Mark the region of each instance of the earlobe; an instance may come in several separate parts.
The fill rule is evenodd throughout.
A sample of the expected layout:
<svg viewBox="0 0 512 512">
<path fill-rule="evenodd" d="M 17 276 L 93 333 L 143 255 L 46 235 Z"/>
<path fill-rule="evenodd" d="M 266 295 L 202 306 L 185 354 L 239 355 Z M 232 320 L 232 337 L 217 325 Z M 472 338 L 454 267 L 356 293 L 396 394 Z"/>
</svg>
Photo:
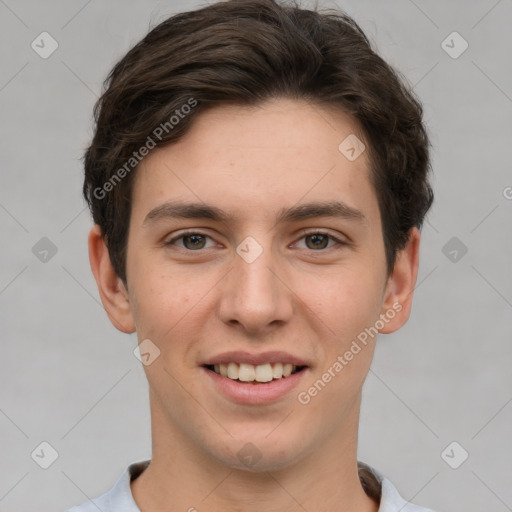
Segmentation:
<svg viewBox="0 0 512 512">
<path fill-rule="evenodd" d="M 378 331 L 383 334 L 389 334 L 401 328 L 408 320 L 412 306 L 413 294 L 416 282 L 419 264 L 419 257 L 420 235 L 419 229 L 415 227 L 410 230 L 408 241 L 406 245 L 397 255 L 393 271 L 387 281 L 381 313 L 381 318 L 384 314 L 386 321 L 384 327 Z"/>
<path fill-rule="evenodd" d="M 91 230 L 88 238 L 89 256 L 91 268 L 97 284 L 101 300 L 109 318 L 113 325 L 119 330 L 126 333 L 131 333 L 135 332 L 135 327 L 127 290 L 122 281 L 116 273 L 112 265 L 106 244 L 102 236 L 100 227 L 96 224 Z"/>
</svg>

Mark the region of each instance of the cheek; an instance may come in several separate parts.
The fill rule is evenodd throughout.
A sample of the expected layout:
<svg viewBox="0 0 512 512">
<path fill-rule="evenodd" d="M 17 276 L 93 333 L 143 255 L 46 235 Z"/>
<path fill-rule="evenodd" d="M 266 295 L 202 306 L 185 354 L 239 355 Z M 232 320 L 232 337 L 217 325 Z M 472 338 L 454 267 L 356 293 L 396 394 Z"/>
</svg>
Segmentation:
<svg viewBox="0 0 512 512">
<path fill-rule="evenodd" d="M 381 285 L 382 277 L 373 270 L 371 265 L 359 265 L 342 268 L 325 276 L 321 279 L 317 277 L 310 279 L 301 279 L 300 290 L 300 298 L 307 306 L 310 311 L 322 321 L 324 325 L 339 342 L 348 338 L 375 321 L 379 315 L 382 297 Z"/>
<path fill-rule="evenodd" d="M 201 330 L 208 312 L 205 308 L 209 306 L 206 300 L 208 292 L 213 286 L 209 279 L 204 279 L 182 272 L 177 269 L 171 272 L 156 271 L 157 265 L 152 265 L 153 271 L 145 273 L 141 271 L 133 282 L 134 298 L 132 310 L 139 340 L 150 339 L 160 350 L 159 363 L 163 364 L 171 373 L 185 375 L 187 370 L 194 367 L 190 354 L 197 349 L 197 341 L 203 338 Z M 146 367 L 147 372 L 151 373 L 152 368 Z M 149 268 L 147 264 L 140 268 Z"/>
<path fill-rule="evenodd" d="M 132 311 L 139 336 L 160 339 L 164 333 L 170 330 L 185 314 L 192 306 L 192 298 L 186 285 L 176 272 L 173 276 L 165 275 L 160 272 L 142 271 L 136 275 L 132 274 L 134 278 L 132 283 L 133 287 L 133 296 Z M 138 268 L 147 268 L 148 264 Z"/>
</svg>

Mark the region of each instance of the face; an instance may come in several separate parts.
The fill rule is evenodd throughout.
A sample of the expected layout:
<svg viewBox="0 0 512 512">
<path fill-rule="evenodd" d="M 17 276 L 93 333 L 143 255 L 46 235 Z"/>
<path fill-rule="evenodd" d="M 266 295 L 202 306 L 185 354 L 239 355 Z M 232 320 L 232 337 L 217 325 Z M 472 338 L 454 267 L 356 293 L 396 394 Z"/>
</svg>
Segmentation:
<svg viewBox="0 0 512 512">
<path fill-rule="evenodd" d="M 229 466 L 276 470 L 325 450 L 331 441 L 356 436 L 361 388 L 372 358 L 377 332 L 392 332 L 406 321 L 415 271 L 411 257 L 397 258 L 397 274 L 387 277 L 383 237 L 378 204 L 370 179 L 367 151 L 352 161 L 339 150 L 340 143 L 352 133 L 363 139 L 354 122 L 342 112 L 329 112 L 301 101 L 278 99 L 255 107 L 221 106 L 202 113 L 186 136 L 171 146 L 153 150 L 139 166 L 135 180 L 127 252 L 127 287 L 119 285 L 126 304 L 107 306 L 112 321 L 126 333 L 136 329 L 139 341 L 144 341 L 150 363 L 144 367 L 150 386 L 153 436 L 172 436 L 204 457 Z"/>
</svg>

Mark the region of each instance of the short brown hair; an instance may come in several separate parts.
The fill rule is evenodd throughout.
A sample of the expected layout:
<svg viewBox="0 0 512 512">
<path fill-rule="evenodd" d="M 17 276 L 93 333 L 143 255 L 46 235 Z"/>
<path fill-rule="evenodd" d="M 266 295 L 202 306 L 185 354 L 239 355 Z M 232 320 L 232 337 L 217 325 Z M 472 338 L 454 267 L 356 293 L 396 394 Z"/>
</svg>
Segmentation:
<svg viewBox="0 0 512 512">
<path fill-rule="evenodd" d="M 304 9 L 296 4 L 286 4 L 271 0 L 233 0 L 213 4 L 194 11 L 181 13 L 168 18 L 153 29 L 117 63 L 105 81 L 103 94 L 95 106 L 96 130 L 91 144 L 85 154 L 85 180 L 83 190 L 95 223 L 100 226 L 113 265 L 119 277 L 126 283 L 126 247 L 130 219 L 133 176 L 143 148 L 172 143 L 185 134 L 193 121 L 206 107 L 224 104 L 255 105 L 272 98 L 283 97 L 306 100 L 324 108 L 341 108 L 357 121 L 369 151 L 372 183 L 379 203 L 388 274 L 393 269 L 397 251 L 405 247 L 411 227 L 421 227 L 425 215 L 433 201 L 433 193 L 428 181 L 429 161 L 429 141 L 422 119 L 422 106 L 399 74 L 374 52 L 366 36 L 353 19 L 338 10 L 321 11 Z"/>
</svg>

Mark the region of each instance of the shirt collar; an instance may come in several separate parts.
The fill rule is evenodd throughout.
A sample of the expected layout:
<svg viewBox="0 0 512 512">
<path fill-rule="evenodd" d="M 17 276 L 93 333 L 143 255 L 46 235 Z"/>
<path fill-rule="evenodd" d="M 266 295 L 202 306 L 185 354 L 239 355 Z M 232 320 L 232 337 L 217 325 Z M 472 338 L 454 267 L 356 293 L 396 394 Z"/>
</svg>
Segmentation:
<svg viewBox="0 0 512 512">
<path fill-rule="evenodd" d="M 378 501 L 380 496 L 380 503 L 378 512 L 434 512 L 434 511 L 411 504 L 401 497 L 394 485 L 378 471 L 363 462 L 358 462 L 359 475 L 364 489 L 367 494 Z M 94 500 L 94 507 L 89 509 L 97 512 L 97 506 L 101 510 L 112 512 L 140 512 L 131 494 L 130 482 L 139 476 L 149 465 L 150 460 L 142 460 L 130 464 L 120 476 L 113 487 L 106 493 Z M 89 512 L 88 506 L 71 508 L 68 512 Z"/>
</svg>

